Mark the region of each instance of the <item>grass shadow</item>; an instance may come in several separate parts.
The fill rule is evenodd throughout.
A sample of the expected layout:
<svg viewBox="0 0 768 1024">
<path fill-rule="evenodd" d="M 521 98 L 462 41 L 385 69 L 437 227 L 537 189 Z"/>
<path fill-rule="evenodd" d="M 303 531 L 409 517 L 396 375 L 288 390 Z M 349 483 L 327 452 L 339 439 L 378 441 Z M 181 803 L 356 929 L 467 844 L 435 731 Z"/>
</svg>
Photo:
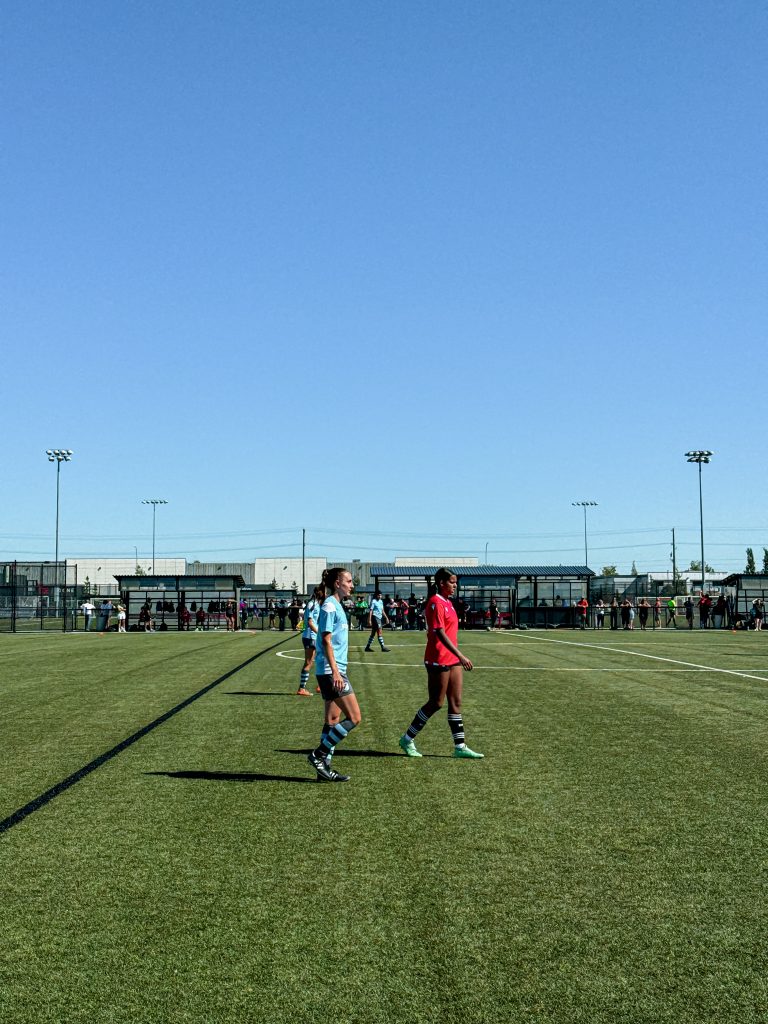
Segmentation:
<svg viewBox="0 0 768 1024">
<path fill-rule="evenodd" d="M 404 754 L 393 751 L 365 750 L 352 749 L 335 749 L 334 758 L 357 757 L 380 758 L 405 758 Z M 281 749 L 276 752 L 298 755 L 306 755 L 310 753 L 313 748 L 293 749 Z M 423 754 L 422 758 L 447 758 L 452 755 L 434 754 Z"/>
</svg>

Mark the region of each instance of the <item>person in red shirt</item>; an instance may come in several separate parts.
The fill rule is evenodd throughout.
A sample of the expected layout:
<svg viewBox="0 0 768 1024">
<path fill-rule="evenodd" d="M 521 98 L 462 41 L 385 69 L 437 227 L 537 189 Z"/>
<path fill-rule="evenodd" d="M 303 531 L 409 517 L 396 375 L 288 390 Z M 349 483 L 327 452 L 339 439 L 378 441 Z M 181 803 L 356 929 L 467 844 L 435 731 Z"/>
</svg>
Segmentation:
<svg viewBox="0 0 768 1024">
<path fill-rule="evenodd" d="M 428 599 L 425 609 L 427 632 L 427 643 L 424 657 L 428 684 L 428 700 L 417 712 L 406 732 L 398 743 L 408 757 L 422 757 L 415 745 L 415 738 L 431 717 L 442 707 L 447 696 L 448 702 L 448 721 L 454 741 L 454 758 L 480 759 L 485 756 L 472 750 L 465 744 L 462 711 L 463 670 L 472 671 L 474 665 L 458 649 L 458 616 L 450 600 L 457 591 L 457 577 L 449 569 L 440 568 L 435 575 L 436 593 Z"/>
<path fill-rule="evenodd" d="M 579 625 L 582 630 L 585 630 L 587 625 L 588 602 L 586 598 L 582 596 L 582 598 L 576 603 Z"/>
</svg>

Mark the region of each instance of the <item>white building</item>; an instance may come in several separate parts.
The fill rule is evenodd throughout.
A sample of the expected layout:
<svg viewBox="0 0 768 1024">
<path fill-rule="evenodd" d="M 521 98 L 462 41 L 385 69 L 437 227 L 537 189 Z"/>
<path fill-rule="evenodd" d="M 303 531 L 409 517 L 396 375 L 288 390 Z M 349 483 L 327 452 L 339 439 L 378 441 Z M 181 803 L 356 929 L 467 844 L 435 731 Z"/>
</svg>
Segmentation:
<svg viewBox="0 0 768 1024">
<path fill-rule="evenodd" d="M 327 566 L 327 559 L 323 557 L 308 557 L 303 560 L 299 558 L 277 557 L 279 558 L 259 558 L 254 561 L 253 584 L 269 585 L 275 580 L 277 589 L 297 589 L 302 593 L 302 572 L 304 572 L 304 592 L 308 592 L 321 581 L 323 572 Z"/>
<path fill-rule="evenodd" d="M 77 583 L 82 586 L 87 579 L 92 587 L 98 586 L 112 588 L 117 586 L 115 575 L 132 575 L 136 574 L 137 562 L 135 558 L 114 558 L 110 557 L 90 558 L 78 558 L 67 558 L 68 566 L 77 565 Z M 138 564 L 147 575 L 173 576 L 186 574 L 187 561 L 183 558 L 157 558 L 153 569 L 151 558 L 140 560 Z"/>
</svg>

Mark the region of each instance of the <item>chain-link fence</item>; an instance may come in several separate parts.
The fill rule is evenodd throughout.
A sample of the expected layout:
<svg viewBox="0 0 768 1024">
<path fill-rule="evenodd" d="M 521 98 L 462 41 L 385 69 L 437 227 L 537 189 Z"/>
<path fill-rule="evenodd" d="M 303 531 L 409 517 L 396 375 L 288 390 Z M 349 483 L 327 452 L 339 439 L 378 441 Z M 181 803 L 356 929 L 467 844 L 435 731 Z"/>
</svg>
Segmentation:
<svg viewBox="0 0 768 1024">
<path fill-rule="evenodd" d="M 14 562 L 0 563 L 0 632 L 24 632 L 46 630 L 65 631 L 74 628 L 75 612 L 78 600 L 77 579 L 77 566 L 61 562 Z"/>
</svg>

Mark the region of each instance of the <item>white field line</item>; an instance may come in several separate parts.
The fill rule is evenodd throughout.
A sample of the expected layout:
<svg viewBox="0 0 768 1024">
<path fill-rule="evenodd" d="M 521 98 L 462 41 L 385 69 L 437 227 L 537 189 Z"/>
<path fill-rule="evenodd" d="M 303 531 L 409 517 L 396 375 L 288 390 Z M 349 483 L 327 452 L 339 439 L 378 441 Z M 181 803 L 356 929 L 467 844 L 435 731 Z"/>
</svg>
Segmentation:
<svg viewBox="0 0 768 1024">
<path fill-rule="evenodd" d="M 747 672 L 704 665 L 645 653 L 637 651 L 622 649 L 616 647 L 603 645 L 561 640 L 545 637 L 522 637 L 517 641 L 511 641 L 521 643 L 529 642 L 552 643 L 569 646 L 588 648 L 647 659 L 654 661 L 683 666 L 689 669 L 729 675 L 764 682 L 768 682 L 765 676 L 751 674 Z"/>
<path fill-rule="evenodd" d="M 474 665 L 474 671 L 533 672 L 562 673 L 615 673 L 617 668 L 595 667 L 569 667 L 535 666 L 488 666 Z M 370 659 L 363 661 L 348 661 L 348 665 L 363 666 L 387 669 L 416 668 L 424 668 L 423 663 L 404 663 Z M 689 666 L 684 668 L 670 667 L 639 668 L 634 671 L 645 673 L 657 673 L 661 671 L 668 673 L 710 672 L 715 670 L 705 666 Z M 299 652 L 289 652 L 277 651 L 274 656 L 291 660 L 303 662 L 303 654 Z M 768 678 L 748 676 L 748 678 L 758 678 L 768 683 Z M 499 645 L 494 646 L 513 646 L 513 644 Z M 758 668 L 752 671 L 762 671 Z"/>
</svg>

